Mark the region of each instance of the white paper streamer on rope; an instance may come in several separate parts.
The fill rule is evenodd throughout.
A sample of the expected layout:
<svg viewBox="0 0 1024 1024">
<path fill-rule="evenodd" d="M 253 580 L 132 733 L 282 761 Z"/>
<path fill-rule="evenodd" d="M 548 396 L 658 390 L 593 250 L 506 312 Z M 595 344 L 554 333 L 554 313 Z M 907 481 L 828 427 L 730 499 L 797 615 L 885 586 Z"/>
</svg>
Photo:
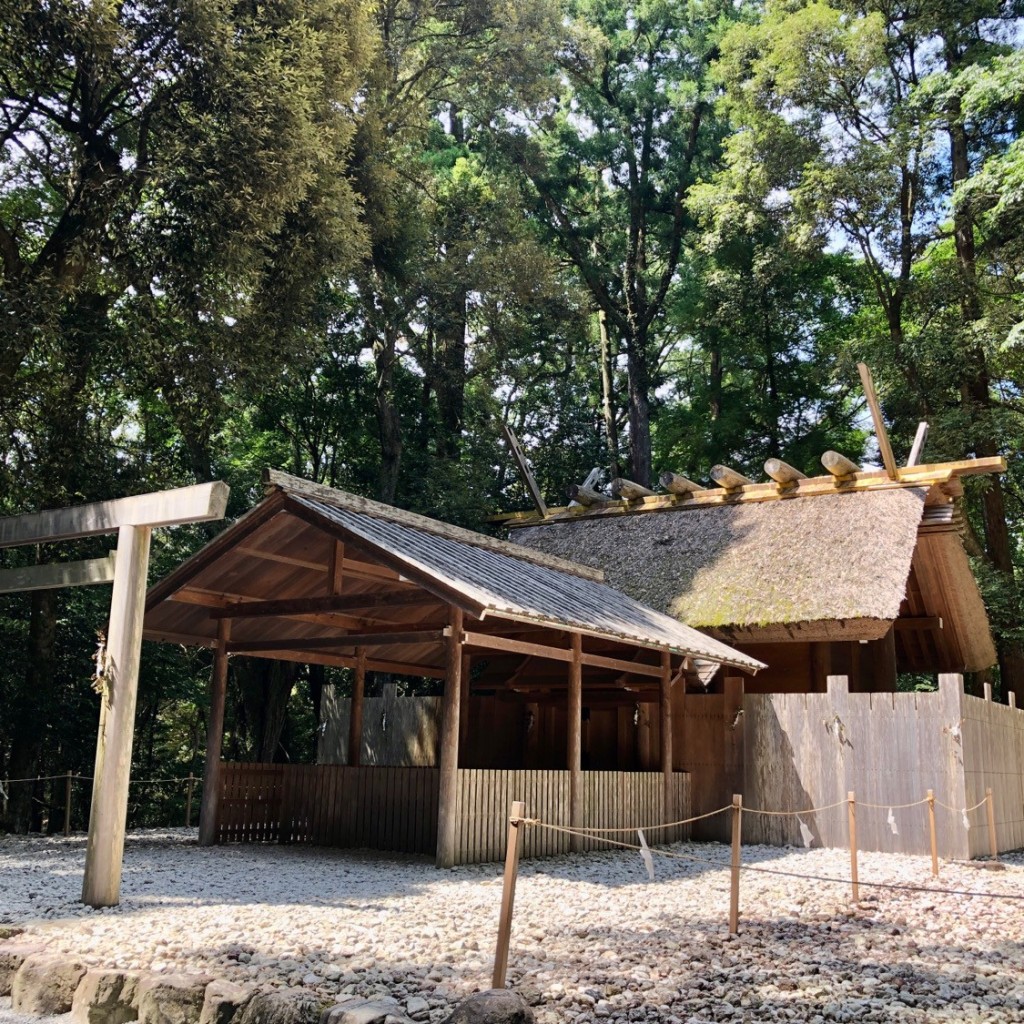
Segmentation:
<svg viewBox="0 0 1024 1024">
<path fill-rule="evenodd" d="M 891 830 L 893 835 L 899 835 L 899 831 L 892 807 L 888 808 L 887 822 Z"/>
<path fill-rule="evenodd" d="M 646 867 L 649 879 L 654 882 L 655 876 L 653 857 L 651 853 L 642 830 L 638 830 L 638 835 L 641 848 L 640 855 Z"/>
<path fill-rule="evenodd" d="M 805 824 L 803 820 L 798 817 L 798 821 L 802 838 L 805 848 L 811 848 L 813 841 L 813 834 L 810 828 Z"/>
<path fill-rule="evenodd" d="M 966 830 L 970 830 L 971 826 L 967 811 L 965 808 L 962 813 L 962 822 L 963 826 Z"/>
</svg>

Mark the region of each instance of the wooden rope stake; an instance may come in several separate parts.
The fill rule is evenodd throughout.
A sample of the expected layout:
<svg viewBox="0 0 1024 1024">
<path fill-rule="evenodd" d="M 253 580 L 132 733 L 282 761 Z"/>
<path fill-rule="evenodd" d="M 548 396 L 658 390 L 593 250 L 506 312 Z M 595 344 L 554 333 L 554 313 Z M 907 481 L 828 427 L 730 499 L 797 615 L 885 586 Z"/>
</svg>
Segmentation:
<svg viewBox="0 0 1024 1024">
<path fill-rule="evenodd" d="M 993 860 L 999 860 L 999 854 L 996 827 L 994 809 L 994 800 L 992 787 L 987 787 L 985 799 L 991 856 Z"/>
<path fill-rule="evenodd" d="M 69 836 L 71 831 L 71 811 L 72 789 L 72 771 L 69 769 L 66 774 L 65 797 L 64 832 L 65 837 Z"/>
<path fill-rule="evenodd" d="M 732 808 L 732 834 L 729 930 L 730 934 L 738 934 L 740 869 L 741 863 L 742 805 L 742 795 L 734 793 Z"/>
<path fill-rule="evenodd" d="M 857 853 L 856 820 L 856 804 L 854 791 L 848 791 L 849 846 L 850 848 L 852 895 L 853 902 L 859 902 L 859 883 Z"/>
<path fill-rule="evenodd" d="M 931 858 L 931 868 L 933 877 L 938 877 L 939 871 L 937 848 L 937 839 L 935 809 L 935 800 L 934 791 L 930 789 L 927 792 Z"/>
<path fill-rule="evenodd" d="M 504 873 L 502 899 L 500 911 L 496 949 L 492 980 L 492 988 L 505 988 L 510 939 L 511 925 L 519 860 L 524 828 L 525 802 L 516 801 L 511 804 Z"/>
</svg>

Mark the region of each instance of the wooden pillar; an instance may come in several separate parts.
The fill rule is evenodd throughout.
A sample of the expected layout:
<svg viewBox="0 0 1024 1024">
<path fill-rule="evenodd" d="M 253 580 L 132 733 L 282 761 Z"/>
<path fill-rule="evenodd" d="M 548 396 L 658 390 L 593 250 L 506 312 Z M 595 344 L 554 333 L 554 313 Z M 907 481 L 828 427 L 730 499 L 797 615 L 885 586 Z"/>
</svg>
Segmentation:
<svg viewBox="0 0 1024 1024">
<path fill-rule="evenodd" d="M 220 773 L 224 725 L 228 663 L 227 645 L 230 635 L 231 619 L 219 619 L 218 624 L 218 635 L 211 681 L 211 706 L 206 741 L 206 754 L 202 800 L 200 810 L 199 845 L 210 846 L 216 843 L 217 820 L 220 792 Z"/>
<path fill-rule="evenodd" d="M 354 673 L 353 689 L 350 710 L 348 742 L 348 766 L 360 766 L 363 738 L 363 718 L 365 691 L 366 661 L 366 653 L 364 648 L 356 648 L 356 662 Z"/>
<path fill-rule="evenodd" d="M 582 751 L 582 635 L 574 632 L 571 636 L 571 647 L 572 657 L 569 663 L 567 751 L 569 778 L 569 819 L 571 828 L 580 828 L 584 825 L 583 816 Z M 582 849 L 582 836 L 570 836 L 570 850 L 577 853 Z"/>
<path fill-rule="evenodd" d="M 437 867 L 450 867 L 454 865 L 457 834 L 457 822 L 456 818 L 458 786 L 459 737 L 463 635 L 463 610 L 452 604 L 449 608 L 449 627 L 446 642 L 446 674 L 443 698 L 438 815 L 438 832 L 436 860 Z"/>
<path fill-rule="evenodd" d="M 463 652 L 461 669 L 460 716 L 460 733 L 459 740 L 463 758 L 464 760 L 468 742 L 469 726 L 470 696 L 471 668 L 471 656 Z"/>
<path fill-rule="evenodd" d="M 151 532 L 149 526 L 128 526 L 119 527 L 115 574 L 108 630 L 92 798 L 81 901 L 93 908 L 118 905 L 122 869 L 135 715 Z"/>
<path fill-rule="evenodd" d="M 895 692 L 897 684 L 897 664 L 894 626 L 891 626 L 885 636 L 869 643 L 865 649 L 870 652 L 869 665 L 870 677 L 866 680 L 863 688 L 871 692 Z"/>
<path fill-rule="evenodd" d="M 832 644 L 828 642 L 812 642 L 810 646 L 811 679 L 810 692 L 822 693 L 826 692 L 826 679 L 832 672 Z"/>
<path fill-rule="evenodd" d="M 673 778 L 672 691 L 671 687 L 672 679 L 671 654 L 668 650 L 662 650 L 661 656 L 660 699 L 660 711 L 659 724 L 660 728 L 661 768 L 663 775 L 665 823 L 676 821 Z M 676 836 L 665 834 L 665 840 L 672 840 Z"/>
</svg>

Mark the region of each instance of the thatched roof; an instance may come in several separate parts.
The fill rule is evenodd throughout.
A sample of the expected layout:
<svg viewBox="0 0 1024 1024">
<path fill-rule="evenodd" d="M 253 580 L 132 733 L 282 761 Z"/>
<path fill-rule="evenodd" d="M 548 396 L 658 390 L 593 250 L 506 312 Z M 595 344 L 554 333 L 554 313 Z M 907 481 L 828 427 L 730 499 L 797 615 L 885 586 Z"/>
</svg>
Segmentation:
<svg viewBox="0 0 1024 1024">
<path fill-rule="evenodd" d="M 516 530 L 517 542 L 554 555 L 602 568 L 609 582 L 633 598 L 698 628 L 745 627 L 850 619 L 894 620 L 900 612 L 924 507 L 926 488 L 902 488 L 755 503 L 697 507 L 609 518 L 568 520 Z"/>
</svg>

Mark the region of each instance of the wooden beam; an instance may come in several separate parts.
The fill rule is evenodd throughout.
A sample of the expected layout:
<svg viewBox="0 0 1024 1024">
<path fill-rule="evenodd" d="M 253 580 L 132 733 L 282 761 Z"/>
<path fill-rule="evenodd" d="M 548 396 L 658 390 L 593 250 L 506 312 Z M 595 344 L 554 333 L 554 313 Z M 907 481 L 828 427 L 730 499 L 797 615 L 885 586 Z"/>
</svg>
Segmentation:
<svg viewBox="0 0 1024 1024">
<path fill-rule="evenodd" d="M 569 489 L 568 496 L 571 502 L 575 502 L 581 506 L 590 506 L 603 504 L 610 500 L 608 496 L 590 487 L 582 485 L 572 485 Z"/>
<path fill-rule="evenodd" d="M 220 481 L 94 503 L 15 516 L 0 518 L 0 548 L 77 539 L 118 531 L 121 526 L 144 526 L 149 528 L 223 519 L 230 488 Z"/>
<path fill-rule="evenodd" d="M 897 618 L 894 622 L 894 626 L 897 631 L 934 631 L 943 629 L 943 619 L 939 616 L 914 616 Z"/>
<path fill-rule="evenodd" d="M 889 477 L 893 480 L 899 479 L 899 471 L 892 450 L 883 418 L 880 403 L 873 382 L 870 370 L 864 362 L 858 362 L 857 367 L 875 428 L 876 437 L 884 467 Z"/>
<path fill-rule="evenodd" d="M 703 490 L 702 485 L 698 484 L 684 476 L 670 471 L 660 473 L 660 482 L 667 492 L 678 495 L 688 495 Z"/>
<path fill-rule="evenodd" d="M 210 689 L 210 713 L 207 727 L 205 767 L 199 829 L 199 846 L 211 846 L 216 844 L 220 793 L 220 777 L 228 669 L 228 644 L 231 626 L 230 620 L 222 620 L 219 624 Z"/>
<path fill-rule="evenodd" d="M 572 650 L 564 648 L 538 644 L 498 635 L 475 632 L 466 632 L 465 641 L 467 646 L 539 657 L 564 662 L 571 662 L 573 658 Z M 641 663 L 589 653 L 581 653 L 581 663 L 586 666 L 623 672 L 633 675 L 660 677 L 661 670 L 659 666 Z M 573 632 L 572 636 L 581 635 Z"/>
<path fill-rule="evenodd" d="M 328 593 L 332 595 L 339 595 L 342 589 L 344 562 L 344 545 L 341 541 L 335 540 L 332 546 L 328 576 Z"/>
<path fill-rule="evenodd" d="M 301 558 L 247 545 L 239 545 L 234 549 L 239 553 L 264 560 L 295 567 L 327 574 L 330 570 L 329 565 L 324 562 Z"/>
<path fill-rule="evenodd" d="M 929 426 L 927 422 L 921 421 L 918 425 L 910 454 L 907 463 L 907 467 L 913 467 L 919 465 L 927 439 L 929 430 Z"/>
<path fill-rule="evenodd" d="M 445 636 L 443 629 L 432 630 L 384 632 L 353 634 L 342 634 L 332 637 L 299 637 L 249 641 L 234 641 L 229 644 L 229 651 L 233 653 L 250 653 L 283 650 L 307 651 L 320 649 L 370 647 L 430 644 L 440 642 Z"/>
<path fill-rule="evenodd" d="M 571 637 L 571 646 L 568 682 L 568 725 L 567 742 L 569 781 L 569 823 L 571 828 L 580 829 L 583 825 L 582 744 L 582 635 L 574 632 Z M 582 836 L 570 835 L 570 852 L 582 851 Z"/>
<path fill-rule="evenodd" d="M 822 465 L 835 479 L 853 481 L 862 471 L 856 463 L 840 453 L 830 450 L 822 455 L 820 460 Z"/>
<path fill-rule="evenodd" d="M 348 765 L 356 767 L 360 765 L 363 739 L 363 716 L 365 693 L 366 655 L 365 648 L 356 648 L 356 655 L 352 697 L 350 709 L 350 715 L 348 739 Z"/>
<path fill-rule="evenodd" d="M 727 490 L 732 490 L 752 484 L 752 480 L 727 466 L 719 464 L 712 467 L 709 474 L 712 480 Z"/>
<path fill-rule="evenodd" d="M 115 552 L 110 552 L 106 557 L 72 562 L 43 564 L 0 570 L 0 594 L 13 593 L 113 582 L 115 567 Z"/>
<path fill-rule="evenodd" d="M 612 494 L 616 497 L 630 501 L 641 499 L 647 497 L 655 496 L 655 492 L 647 487 L 628 479 L 619 477 L 612 480 L 609 485 Z"/>
<path fill-rule="evenodd" d="M 673 733 L 672 710 L 672 678 L 671 655 L 669 651 L 663 651 L 661 657 L 661 666 L 659 712 L 661 767 L 663 778 L 663 790 L 664 824 L 677 820 L 674 795 L 673 766 Z M 664 836 L 668 841 L 674 836 Z"/>
<path fill-rule="evenodd" d="M 82 902 L 94 908 L 118 905 L 122 869 L 142 634 L 151 533 L 148 526 L 124 525 L 118 529 L 117 559 L 103 671 L 100 716 L 82 894 Z"/>
<path fill-rule="evenodd" d="M 385 607 L 417 605 L 438 605 L 442 603 L 437 597 L 424 591 L 403 589 L 367 594 L 342 596 L 336 595 L 263 601 L 257 600 L 234 603 L 212 609 L 209 617 L 216 619 L 306 615 L 321 613 L 369 610 Z"/>
<path fill-rule="evenodd" d="M 900 469 L 898 480 L 892 480 L 884 470 L 860 470 L 851 462 L 856 471 L 848 475 L 843 471 L 836 476 L 817 476 L 798 481 L 792 488 L 781 491 L 776 483 L 754 483 L 731 491 L 724 488 L 708 488 L 686 495 L 660 495 L 634 502 L 610 501 L 601 507 L 552 508 L 543 522 L 530 512 L 507 513 L 490 517 L 490 521 L 503 523 L 510 528 L 523 527 L 569 521 L 579 518 L 587 519 L 716 505 L 783 500 L 829 494 L 895 489 L 912 486 L 947 485 L 958 477 L 1006 472 L 1006 459 L 998 456 L 956 462 L 924 465 Z"/>
<path fill-rule="evenodd" d="M 770 458 L 764 462 L 765 473 L 779 485 L 789 486 L 807 478 L 806 474 L 778 458 Z"/>
<path fill-rule="evenodd" d="M 450 867 L 454 865 L 457 839 L 457 817 L 459 742 L 463 637 L 463 611 L 458 605 L 451 605 L 446 650 L 446 674 L 442 705 L 442 729 L 439 764 L 438 831 L 436 861 L 437 867 Z"/>
<path fill-rule="evenodd" d="M 502 429 L 520 476 L 527 488 L 538 514 L 543 518 L 547 515 L 547 507 L 515 433 L 507 423 L 502 423 Z"/>
</svg>

